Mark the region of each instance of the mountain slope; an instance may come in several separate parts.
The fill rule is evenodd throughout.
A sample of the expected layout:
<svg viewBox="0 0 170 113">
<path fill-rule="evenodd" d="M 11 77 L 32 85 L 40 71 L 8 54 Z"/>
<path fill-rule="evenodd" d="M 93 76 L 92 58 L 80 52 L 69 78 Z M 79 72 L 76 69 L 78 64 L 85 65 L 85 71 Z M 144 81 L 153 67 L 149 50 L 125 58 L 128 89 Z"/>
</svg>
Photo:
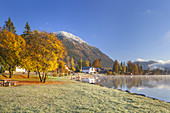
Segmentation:
<svg viewBox="0 0 170 113">
<path fill-rule="evenodd" d="M 94 60 L 97 59 L 101 58 L 102 60 L 102 67 L 112 67 L 113 65 L 113 60 L 108 57 L 108 56 L 101 52 L 98 48 L 91 46 L 85 42 L 85 41 L 78 37 L 70 33 L 65 32 L 63 31 L 59 31 L 61 32 L 56 32 L 57 37 L 62 41 L 65 46 L 68 53 L 68 56 L 73 57 L 75 61 L 76 62 L 77 62 L 82 58 L 83 60 L 87 60 L 91 63 L 93 63 Z"/>
<path fill-rule="evenodd" d="M 143 69 L 146 70 L 150 67 L 148 66 L 155 63 L 158 63 L 152 60 L 149 61 L 136 61 L 133 63 L 138 64 L 139 64 L 140 67 L 142 64 Z"/>
</svg>

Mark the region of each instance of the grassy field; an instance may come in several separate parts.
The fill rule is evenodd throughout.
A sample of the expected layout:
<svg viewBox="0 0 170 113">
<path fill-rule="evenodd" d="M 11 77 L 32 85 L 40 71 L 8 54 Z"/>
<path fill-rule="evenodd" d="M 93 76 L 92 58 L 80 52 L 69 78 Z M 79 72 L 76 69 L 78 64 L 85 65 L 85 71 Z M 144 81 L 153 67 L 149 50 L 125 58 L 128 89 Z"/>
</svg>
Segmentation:
<svg viewBox="0 0 170 113">
<path fill-rule="evenodd" d="M 58 82 L 58 84 L 49 84 L 41 85 L 43 84 L 33 85 L 28 85 L 13 87 L 0 87 L 0 112 L 133 112 L 131 113 L 138 112 L 153 112 L 170 113 L 170 104 L 162 101 L 156 100 L 152 100 L 152 99 L 140 96 L 128 94 L 129 93 L 119 91 L 119 90 L 102 87 L 95 85 L 78 82 L 69 80 L 65 78 L 57 78 L 52 80 L 54 81 L 54 80 Z M 60 85 L 60 81 L 62 81 L 61 83 Z"/>
</svg>

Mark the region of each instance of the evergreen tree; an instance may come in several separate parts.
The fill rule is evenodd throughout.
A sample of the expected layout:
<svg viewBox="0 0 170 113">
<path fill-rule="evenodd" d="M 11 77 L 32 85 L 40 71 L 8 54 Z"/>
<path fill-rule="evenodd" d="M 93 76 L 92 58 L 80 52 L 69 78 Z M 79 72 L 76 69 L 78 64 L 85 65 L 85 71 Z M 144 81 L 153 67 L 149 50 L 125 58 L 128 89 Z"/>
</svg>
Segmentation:
<svg viewBox="0 0 170 113">
<path fill-rule="evenodd" d="M 82 64 L 83 62 L 81 58 L 79 62 L 78 60 L 78 65 L 80 69 L 82 68 Z"/>
<path fill-rule="evenodd" d="M 77 65 L 76 68 L 76 72 L 81 72 L 81 68 L 80 70 L 79 65 Z"/>
<path fill-rule="evenodd" d="M 31 29 L 29 24 L 27 23 L 29 22 L 27 22 L 24 28 L 26 29 L 24 30 L 23 34 L 27 35 L 31 33 Z"/>
<path fill-rule="evenodd" d="M 31 34 L 31 29 L 28 23 L 29 22 L 27 22 L 24 28 L 26 29 L 24 30 L 22 35 L 21 35 L 25 40 L 27 43 L 27 44 L 30 43 L 31 38 L 29 37 Z"/>
<path fill-rule="evenodd" d="M 30 34 L 31 32 L 30 26 L 29 26 L 28 22 L 27 22 L 24 28 L 25 28 L 25 29 L 21 35 L 25 40 L 26 42 L 25 51 L 23 51 L 23 54 L 21 60 L 22 58 L 22 62 L 21 66 L 27 70 L 28 74 L 28 79 L 30 76 L 30 72 L 34 70 L 35 70 L 35 64 L 34 66 L 35 63 L 33 59 L 32 61 L 30 54 L 31 53 L 30 46 L 32 45 L 29 44 L 31 40 Z"/>
<path fill-rule="evenodd" d="M 13 22 L 12 23 L 10 16 L 7 21 L 5 21 L 4 29 L 5 29 L 9 32 L 11 32 L 15 34 L 16 34 L 16 32 Z"/>
<path fill-rule="evenodd" d="M 89 62 L 89 66 L 92 66 L 91 62 L 90 64 Z"/>
<path fill-rule="evenodd" d="M 123 66 L 123 62 L 121 62 L 121 65 L 119 67 L 119 72 L 122 76 L 124 74 L 126 70 L 125 66 Z"/>
</svg>

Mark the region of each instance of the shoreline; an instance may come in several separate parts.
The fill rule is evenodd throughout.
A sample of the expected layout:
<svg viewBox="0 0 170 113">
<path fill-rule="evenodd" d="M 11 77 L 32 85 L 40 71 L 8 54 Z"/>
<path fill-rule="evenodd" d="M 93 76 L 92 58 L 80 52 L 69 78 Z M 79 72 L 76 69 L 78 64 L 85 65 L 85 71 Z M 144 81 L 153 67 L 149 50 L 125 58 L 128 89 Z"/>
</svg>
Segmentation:
<svg viewBox="0 0 170 113">
<path fill-rule="evenodd" d="M 101 76 L 97 79 L 101 79 L 101 77 L 132 77 L 130 78 L 137 77 L 163 77 L 170 76 L 170 75 L 132 75 L 134 76 L 128 75 L 122 75 L 124 76 L 120 75 L 99 75 Z M 152 98 L 150 99 L 162 101 L 168 103 L 170 103 L 170 101 L 166 101 L 162 100 L 159 99 L 154 97 L 148 96 L 146 94 L 140 93 L 133 93 L 128 90 L 116 89 L 123 92 L 126 92 L 132 95 L 137 95 L 142 96 L 148 98 Z M 113 88 L 109 88 L 110 87 L 100 85 L 100 82 L 98 83 L 94 83 L 95 85 L 99 85 L 99 86 L 104 87 L 111 89 Z"/>
</svg>

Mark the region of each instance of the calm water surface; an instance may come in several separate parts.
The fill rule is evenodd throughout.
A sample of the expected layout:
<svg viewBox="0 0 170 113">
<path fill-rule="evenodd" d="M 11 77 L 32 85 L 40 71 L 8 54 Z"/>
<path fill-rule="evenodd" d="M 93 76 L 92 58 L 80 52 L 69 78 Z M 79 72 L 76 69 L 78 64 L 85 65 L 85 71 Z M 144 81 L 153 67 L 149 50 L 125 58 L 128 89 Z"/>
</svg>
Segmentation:
<svg viewBox="0 0 170 113">
<path fill-rule="evenodd" d="M 132 93 L 144 94 L 145 95 L 148 97 L 151 97 L 156 98 L 160 100 L 162 100 L 166 102 L 170 102 L 170 75 L 146 75 L 130 76 L 126 75 L 128 76 L 104 76 L 100 78 L 101 80 L 100 85 L 105 86 L 110 88 L 119 89 L 124 90 L 122 91 L 128 90 Z"/>
</svg>

